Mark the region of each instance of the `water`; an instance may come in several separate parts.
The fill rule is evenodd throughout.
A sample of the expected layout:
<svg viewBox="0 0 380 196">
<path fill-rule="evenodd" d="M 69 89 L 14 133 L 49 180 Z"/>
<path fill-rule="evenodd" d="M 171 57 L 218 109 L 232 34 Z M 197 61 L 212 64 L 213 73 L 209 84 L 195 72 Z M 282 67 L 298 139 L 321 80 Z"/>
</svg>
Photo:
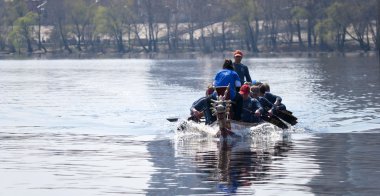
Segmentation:
<svg viewBox="0 0 380 196">
<path fill-rule="evenodd" d="M 252 78 L 270 83 L 272 92 L 282 96 L 284 103 L 300 120 L 292 133 L 267 135 L 256 135 L 251 138 L 224 142 L 192 133 L 181 137 L 174 131 L 177 124 L 168 122 L 165 118 L 172 116 L 187 117 L 192 102 L 204 94 L 204 90 L 222 64 L 223 59 L 155 60 L 56 60 L 0 61 L 0 195 L 182 195 L 197 194 L 280 195 L 379 195 L 380 191 L 376 183 L 380 176 L 380 171 L 377 166 L 380 159 L 380 68 L 378 59 L 374 57 L 322 57 L 318 58 L 258 58 L 242 60 L 249 66 Z"/>
</svg>

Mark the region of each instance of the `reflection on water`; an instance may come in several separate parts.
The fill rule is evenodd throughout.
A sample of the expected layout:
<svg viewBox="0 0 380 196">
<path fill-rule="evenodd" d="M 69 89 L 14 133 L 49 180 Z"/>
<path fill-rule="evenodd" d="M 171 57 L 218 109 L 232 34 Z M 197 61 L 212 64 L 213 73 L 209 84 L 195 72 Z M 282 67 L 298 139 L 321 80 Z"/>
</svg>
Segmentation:
<svg viewBox="0 0 380 196">
<path fill-rule="evenodd" d="M 219 141 L 219 140 L 194 136 L 193 138 L 174 141 L 173 151 L 167 151 L 167 149 L 161 149 L 162 146 L 171 146 L 170 141 L 155 141 L 148 145 L 148 149 L 152 154 L 153 167 L 160 168 L 158 173 L 153 174 L 150 184 L 149 195 L 206 194 L 219 194 L 223 195 L 232 193 L 252 195 L 255 191 L 257 184 L 265 184 L 269 182 L 273 179 L 281 179 L 285 172 L 279 167 L 275 163 L 286 158 L 288 152 L 292 150 L 293 146 L 289 136 L 285 137 L 273 137 L 268 138 L 262 137 Z"/>
<path fill-rule="evenodd" d="M 301 195 L 315 194 L 320 195 L 378 195 L 380 191 L 377 181 L 380 177 L 378 166 L 380 159 L 380 130 L 372 133 L 328 133 L 313 135 L 294 134 L 290 137 L 265 138 L 261 137 L 241 140 L 229 140 L 222 142 L 215 139 L 195 138 L 184 140 L 160 140 L 149 138 L 119 135 L 66 134 L 48 133 L 20 133 L 0 132 L 0 195 L 125 195 L 133 194 L 156 195 L 187 195 L 192 194 L 223 195 L 233 193 L 237 195 Z"/>
<path fill-rule="evenodd" d="M 226 141 L 222 142 L 215 140 L 196 138 L 178 141 L 174 141 L 174 145 L 169 141 L 154 141 L 148 145 L 148 150 L 152 156 L 151 162 L 158 172 L 153 173 L 149 184 L 148 195 L 177 195 L 202 194 L 223 195 L 227 194 L 246 195 L 338 195 L 378 195 L 380 191 L 376 180 L 380 178 L 377 164 L 380 160 L 380 141 L 380 130 L 376 133 L 358 133 L 348 134 L 344 133 L 334 134 L 304 135 L 294 135 L 296 139 L 284 138 L 269 142 L 264 142 L 259 139 L 254 140 Z"/>
<path fill-rule="evenodd" d="M 218 142 L 218 151 L 199 152 L 196 156 L 196 162 L 200 173 L 205 173 L 209 176 L 203 180 L 210 182 L 211 181 L 216 181 L 217 185 L 216 187 L 218 192 L 225 193 L 234 193 L 238 192 L 238 187 L 240 194 L 244 193 L 249 194 L 254 192 L 253 184 L 265 183 L 269 181 L 273 178 L 281 178 L 281 171 L 277 171 L 276 173 L 272 172 L 272 162 L 286 156 L 286 152 L 290 150 L 292 145 L 291 142 L 285 141 L 276 142 L 273 148 L 268 150 L 258 149 L 254 150 L 248 147 L 244 150 L 234 146 L 237 144 L 230 143 L 227 141 Z"/>
</svg>

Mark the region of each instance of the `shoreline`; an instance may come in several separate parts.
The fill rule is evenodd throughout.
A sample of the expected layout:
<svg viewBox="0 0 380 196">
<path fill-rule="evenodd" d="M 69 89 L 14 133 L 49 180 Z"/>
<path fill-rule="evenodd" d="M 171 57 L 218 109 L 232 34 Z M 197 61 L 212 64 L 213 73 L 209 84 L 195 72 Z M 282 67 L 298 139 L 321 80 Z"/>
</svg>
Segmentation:
<svg viewBox="0 0 380 196">
<path fill-rule="evenodd" d="M 65 53 L 59 54 L 48 53 L 44 53 L 22 54 L 23 55 L 4 53 L 0 53 L 0 60 L 47 60 L 70 59 L 76 59 L 80 60 L 91 59 L 156 59 L 160 60 L 171 59 L 183 59 L 222 58 L 233 58 L 232 52 L 228 51 L 226 52 L 216 52 L 212 53 L 192 52 L 170 53 L 126 53 L 122 54 L 116 53 L 99 54 L 87 53 L 75 53 L 69 54 Z M 375 51 L 364 52 L 362 51 L 338 52 L 307 52 L 300 51 L 296 52 L 274 52 L 252 53 L 247 52 L 244 56 L 244 58 L 306 58 L 329 57 L 334 57 L 338 56 L 343 57 L 370 57 L 379 56 L 379 52 Z"/>
</svg>

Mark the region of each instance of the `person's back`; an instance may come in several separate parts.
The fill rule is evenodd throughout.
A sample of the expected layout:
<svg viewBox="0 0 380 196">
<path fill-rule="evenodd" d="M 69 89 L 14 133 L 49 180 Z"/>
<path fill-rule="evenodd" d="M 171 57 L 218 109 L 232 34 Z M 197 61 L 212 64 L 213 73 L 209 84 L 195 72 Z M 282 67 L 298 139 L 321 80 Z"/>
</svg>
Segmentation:
<svg viewBox="0 0 380 196">
<path fill-rule="evenodd" d="M 195 112 L 194 109 L 197 111 L 202 112 L 206 110 L 207 108 L 207 97 L 202 97 L 198 99 L 199 100 L 194 101 L 190 109 L 190 114 L 193 115 L 194 115 Z"/>
<path fill-rule="evenodd" d="M 232 106 L 232 119 L 236 120 L 240 120 L 242 104 L 242 102 L 240 94 L 236 93 L 236 87 L 240 87 L 241 85 L 240 79 L 236 72 L 234 70 L 232 63 L 232 61 L 226 58 L 223 65 L 223 69 L 217 73 L 215 77 L 214 84 L 216 91 L 218 91 L 218 87 L 224 87 L 229 86 L 229 99 L 233 101 Z"/>
<path fill-rule="evenodd" d="M 205 118 L 205 125 L 212 124 L 216 119 L 212 114 L 210 107 L 211 107 L 211 97 L 201 97 L 201 98 L 194 102 L 191 107 L 190 109 L 190 113 L 191 117 L 193 117 L 195 121 L 199 122 L 201 117 L 204 116 Z"/>
<path fill-rule="evenodd" d="M 245 122 L 256 123 L 262 122 L 260 116 L 256 115 L 255 114 L 258 109 L 260 112 L 260 114 L 263 113 L 263 108 L 262 108 L 260 103 L 257 99 L 251 98 L 250 98 L 246 100 L 243 100 L 243 109 L 241 117 L 241 120 Z"/>
<path fill-rule="evenodd" d="M 286 108 L 287 107 L 283 104 L 282 103 L 282 98 L 279 96 L 275 95 L 271 93 L 270 94 L 270 89 L 269 85 L 265 83 L 266 84 L 261 85 L 260 88 L 260 93 L 262 97 L 266 98 L 269 102 L 273 104 L 275 108 L 275 110 L 285 110 Z"/>
<path fill-rule="evenodd" d="M 240 87 L 241 85 L 241 83 L 239 77 L 235 71 L 233 69 L 231 60 L 226 59 L 223 66 L 223 69 L 218 72 L 215 77 L 214 84 L 215 87 L 224 87 L 230 85 L 230 97 L 232 101 L 235 98 L 236 94 L 236 87 Z"/>
<path fill-rule="evenodd" d="M 263 95 L 263 97 L 264 97 L 273 104 L 277 101 L 282 100 L 282 98 L 273 94 L 269 92 L 265 92 Z"/>
<path fill-rule="evenodd" d="M 256 99 L 260 104 L 264 110 L 265 114 L 266 113 L 272 109 L 274 109 L 274 105 L 269 100 L 264 97 L 260 90 L 262 89 L 262 88 L 258 86 L 254 86 L 251 88 L 252 96 L 252 97 Z"/>
</svg>

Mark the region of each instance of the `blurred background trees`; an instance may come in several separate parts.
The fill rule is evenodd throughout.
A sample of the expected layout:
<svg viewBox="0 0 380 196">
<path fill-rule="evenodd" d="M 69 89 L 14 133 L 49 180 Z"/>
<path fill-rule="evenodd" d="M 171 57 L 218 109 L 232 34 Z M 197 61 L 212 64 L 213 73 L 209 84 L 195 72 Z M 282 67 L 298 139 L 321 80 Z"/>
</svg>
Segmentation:
<svg viewBox="0 0 380 196">
<path fill-rule="evenodd" d="M 310 51 L 351 51 L 360 50 L 364 51 L 379 50 L 379 0 L 218 0 L 41 0 L 0 0 L 0 51 L 4 53 L 43 53 L 47 52 L 56 53 L 118 53 L 139 52 L 154 53 L 159 52 L 168 53 L 197 51 L 207 53 L 229 51 L 237 48 L 254 53 L 263 52 Z"/>
</svg>

